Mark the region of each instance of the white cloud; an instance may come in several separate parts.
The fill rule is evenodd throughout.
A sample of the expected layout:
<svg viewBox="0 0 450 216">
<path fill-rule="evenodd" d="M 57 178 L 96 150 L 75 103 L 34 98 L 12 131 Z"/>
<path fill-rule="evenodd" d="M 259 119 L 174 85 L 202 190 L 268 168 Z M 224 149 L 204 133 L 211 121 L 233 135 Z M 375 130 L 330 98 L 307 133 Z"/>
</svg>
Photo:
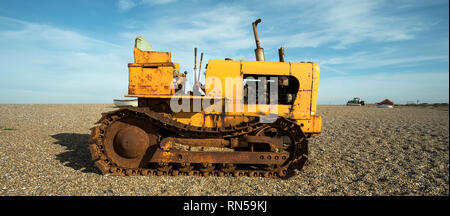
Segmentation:
<svg viewBox="0 0 450 216">
<path fill-rule="evenodd" d="M 313 1 L 269 1 L 261 3 L 232 3 L 228 5 L 212 3 L 191 6 L 194 4 L 172 4 L 181 7 L 189 5 L 189 8 L 169 10 L 162 16 L 147 16 L 148 20 L 136 15 L 126 17 L 130 23 L 118 34 L 126 38 L 128 44 L 118 45 L 91 37 L 76 30 L 59 28 L 55 26 L 22 21 L 5 17 L 0 17 L 0 31 L 0 64 L 4 65 L 0 73 L 0 85 L 6 86 L 11 93 L 0 95 L 0 103 L 11 101 L 17 96 L 14 91 L 29 99 L 36 97 L 23 93 L 29 91 L 44 92 L 50 98 L 63 97 L 64 93 L 79 98 L 95 98 L 99 95 L 106 100 L 125 94 L 127 87 L 127 63 L 132 61 L 132 49 L 134 36 L 142 35 L 159 51 L 172 51 L 172 61 L 181 63 L 182 70 L 193 71 L 193 48 L 198 47 L 200 52 L 205 52 L 204 66 L 208 59 L 222 59 L 230 57 L 236 60 L 254 60 L 253 50 L 255 46 L 250 22 L 261 16 L 264 20 L 260 28 L 262 45 L 266 50 L 266 59 L 276 59 L 276 47 L 282 45 L 287 48 L 287 59 L 297 61 L 322 50 L 326 51 L 310 58 L 322 67 L 321 91 L 322 104 L 335 97 L 341 101 L 354 97 L 368 95 L 370 100 L 380 100 L 369 91 L 379 91 L 375 85 L 386 85 L 389 90 L 383 91 L 383 95 L 389 95 L 389 91 L 398 91 L 395 83 L 422 97 L 434 97 L 431 91 L 416 92 L 417 86 L 423 85 L 438 92 L 449 87 L 438 80 L 448 81 L 448 74 L 436 73 L 426 73 L 436 77 L 426 83 L 441 82 L 439 91 L 431 85 L 415 82 L 427 77 L 418 73 L 410 75 L 398 74 L 390 79 L 378 80 L 388 74 L 356 76 L 352 74 L 363 69 L 378 69 L 387 66 L 391 68 L 409 66 L 430 61 L 448 63 L 448 37 L 435 42 L 437 47 L 446 47 L 437 52 L 435 47 L 427 49 L 407 48 L 411 43 L 407 40 L 415 42 L 419 34 L 433 28 L 436 23 L 430 17 L 408 13 L 401 13 L 403 9 L 418 8 L 417 2 L 409 2 L 404 8 L 385 0 L 375 1 L 362 0 L 352 1 Z M 133 8 L 141 6 L 171 4 L 175 0 L 119 0 L 116 5 L 119 11 L 129 11 Z M 327 77 L 327 72 L 342 75 L 342 77 Z M 392 100 L 403 100 L 396 92 Z M 263 15 L 281 18 L 271 21 Z M 288 49 L 296 47 L 311 47 L 307 49 Z M 367 79 L 376 81 L 366 86 Z M 422 47 L 428 47 L 430 42 L 425 42 Z M 334 48 L 335 53 L 330 53 L 328 48 Z M 281 20 L 288 20 L 283 23 L 275 23 Z"/>
<path fill-rule="evenodd" d="M 69 50 L 80 50 L 93 49 L 100 46 L 120 47 L 114 44 L 93 38 L 88 37 L 74 31 L 57 28 L 49 25 L 27 22 L 21 20 L 0 16 L 0 23 L 17 25 L 17 27 L 13 29 L 7 30 L 4 29 L 0 31 L 0 36 L 5 40 L 14 40 L 17 44 L 15 45 L 38 43 L 42 41 L 49 41 L 52 48 L 55 48 Z"/>
<path fill-rule="evenodd" d="M 133 58 L 127 55 L 130 49 L 90 37 L 76 31 L 58 28 L 53 26 L 23 21 L 0 16 L 0 26 L 11 26 L 7 28 L 0 28 L 0 63 L 2 67 L 0 74 L 0 85 L 10 93 L 0 95 L 0 103 L 24 103 L 35 101 L 40 97 L 41 103 L 56 102 L 76 103 L 89 101 L 93 103 L 109 102 L 114 97 L 120 97 L 126 93 L 128 76 L 126 64 Z M 78 95 L 71 99 L 70 95 Z"/>
<path fill-rule="evenodd" d="M 347 75 L 348 73 L 344 71 L 336 69 L 337 68 L 331 67 L 325 64 L 321 64 L 320 66 L 322 69 L 322 70 L 324 69 L 329 70 L 336 73 L 336 74 L 343 75 Z"/>
<path fill-rule="evenodd" d="M 181 15 L 177 16 L 163 17 L 155 20 L 151 20 L 136 31 L 123 32 L 121 35 L 128 39 L 141 35 L 152 45 L 155 50 L 172 52 L 172 61 L 181 63 L 182 71 L 187 70 L 190 77 L 194 61 L 193 48 L 197 47 L 199 52 L 204 52 L 205 56 L 204 60 L 206 63 L 208 59 L 222 59 L 229 57 L 236 59 L 254 59 L 252 51 L 254 47 L 253 33 L 249 22 L 255 19 L 253 12 L 242 7 L 229 5 L 220 5 L 213 8 L 198 13 L 194 13 L 188 16 Z M 237 51 L 244 50 L 248 51 L 249 56 L 244 56 Z"/>
<path fill-rule="evenodd" d="M 298 8 L 299 15 L 296 19 L 296 23 L 292 23 L 293 26 L 297 25 L 302 27 L 301 33 L 287 35 L 278 39 L 285 41 L 285 44 L 290 47 L 317 47 L 328 44 L 331 48 L 342 49 L 346 48 L 351 44 L 370 41 L 373 42 L 387 42 L 409 40 L 414 38 L 416 33 L 424 30 L 428 27 L 423 21 L 412 15 L 406 15 L 399 12 L 400 8 L 393 8 L 393 4 L 389 1 L 353 0 L 319 1 L 318 2 L 302 1 L 294 1 L 286 3 L 286 7 L 293 8 Z"/>
<path fill-rule="evenodd" d="M 143 4 L 150 4 L 148 5 L 155 4 L 166 4 L 171 3 L 177 1 L 175 0 L 141 0 L 140 3 Z"/>
<path fill-rule="evenodd" d="M 117 5 L 119 11 L 127 11 L 137 6 L 148 5 L 160 5 L 167 4 L 177 1 L 175 0 L 118 0 Z"/>
<path fill-rule="evenodd" d="M 349 55 L 336 57 L 325 58 L 317 62 L 323 65 L 332 65 L 339 66 L 343 67 L 347 69 L 367 69 L 378 68 L 386 66 L 392 66 L 399 67 L 410 66 L 427 62 L 431 61 L 438 62 L 449 62 L 449 55 L 427 55 L 425 54 L 421 55 L 405 53 L 405 50 L 401 50 L 386 48 L 381 50 L 375 50 L 372 52 L 357 52 Z"/>
<path fill-rule="evenodd" d="M 122 35 L 127 38 L 132 38 L 138 35 L 144 36 L 153 46 L 157 50 L 172 52 L 173 61 L 180 62 L 183 70 L 192 71 L 193 63 L 193 46 L 206 53 L 207 59 L 222 59 L 226 57 L 249 60 L 254 59 L 253 49 L 254 43 L 250 22 L 262 15 L 266 14 L 268 9 L 283 7 L 288 13 L 287 17 L 293 22 L 277 26 L 277 22 L 271 26 L 270 19 L 263 23 L 260 35 L 267 59 L 273 59 L 277 57 L 274 51 L 278 46 L 283 45 L 289 49 L 297 47 L 311 47 L 316 48 L 329 47 L 342 50 L 357 44 L 375 44 L 375 47 L 363 47 L 355 50 L 343 52 L 335 56 L 328 56 L 321 54 L 310 60 L 318 62 L 324 71 L 342 75 L 352 74 L 352 69 L 358 69 L 379 68 L 383 66 L 393 66 L 397 67 L 406 66 L 428 61 L 448 61 L 448 55 L 437 53 L 413 53 L 395 48 L 380 48 L 376 44 L 385 46 L 387 42 L 395 42 L 415 39 L 417 34 L 428 29 L 423 17 L 408 13 L 402 13 L 388 1 L 373 1 L 365 0 L 345 1 L 338 0 L 317 2 L 303 1 L 281 2 L 267 1 L 257 5 L 265 5 L 264 10 L 239 4 L 204 6 L 200 12 L 193 10 L 191 15 L 185 13 L 172 16 L 167 16 L 146 22 L 140 26 L 135 26 L 136 31 L 123 32 Z M 305 59 L 306 53 L 301 53 L 302 57 L 291 53 L 286 59 Z M 298 15 L 292 18 L 293 11 L 298 11 Z"/>
<path fill-rule="evenodd" d="M 117 5 L 118 9 L 121 11 L 126 11 L 136 6 L 136 3 L 132 0 L 118 0 Z"/>
</svg>

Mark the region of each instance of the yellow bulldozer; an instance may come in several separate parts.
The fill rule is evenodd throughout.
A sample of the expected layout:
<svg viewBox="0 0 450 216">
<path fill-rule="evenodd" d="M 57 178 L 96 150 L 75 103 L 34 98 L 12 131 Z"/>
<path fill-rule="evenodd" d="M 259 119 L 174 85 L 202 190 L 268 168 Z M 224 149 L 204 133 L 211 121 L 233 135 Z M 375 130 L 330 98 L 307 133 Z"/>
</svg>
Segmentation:
<svg viewBox="0 0 450 216">
<path fill-rule="evenodd" d="M 256 61 L 233 60 L 229 58 L 222 60 L 209 60 L 204 75 L 204 84 L 200 82 L 203 54 L 200 58 L 200 66 L 197 72 L 197 51 L 195 47 L 195 59 L 193 87 L 188 90 L 186 73 L 180 73 L 180 65 L 171 61 L 171 52 L 156 52 L 140 37 L 136 38 L 134 50 L 134 62 L 129 64 L 129 85 L 127 97 L 138 97 L 138 106 L 121 108 L 103 114 L 96 126 L 92 128 L 91 141 L 89 148 L 95 166 L 104 174 L 125 176 L 130 175 L 160 176 L 165 175 L 178 176 L 182 175 L 195 176 L 231 176 L 268 177 L 285 179 L 295 175 L 295 170 L 301 170 L 306 161 L 308 153 L 308 138 L 317 135 L 321 132 L 321 117 L 316 114 L 316 109 L 320 70 L 318 65 L 312 62 L 284 62 L 284 48 L 279 49 L 279 62 L 265 61 L 263 48 L 261 48 L 257 32 L 258 19 L 252 25 L 257 48 L 255 49 Z"/>
</svg>

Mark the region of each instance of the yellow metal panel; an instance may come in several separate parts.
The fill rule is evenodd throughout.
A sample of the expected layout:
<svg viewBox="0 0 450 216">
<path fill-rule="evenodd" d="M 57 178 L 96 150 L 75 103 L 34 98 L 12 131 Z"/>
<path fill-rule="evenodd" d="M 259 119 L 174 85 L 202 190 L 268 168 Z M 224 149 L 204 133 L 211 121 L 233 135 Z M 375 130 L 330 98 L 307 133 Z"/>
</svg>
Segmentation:
<svg viewBox="0 0 450 216">
<path fill-rule="evenodd" d="M 252 116 L 267 115 L 271 113 L 273 114 L 277 114 L 279 116 L 286 117 L 286 118 L 290 116 L 291 112 L 290 111 L 290 105 L 257 105 L 259 104 L 251 105 L 245 104 L 244 107 L 244 115 Z"/>
<path fill-rule="evenodd" d="M 300 86 L 299 89 L 300 90 L 311 90 L 312 78 L 312 64 L 310 63 L 291 63 L 291 74 L 296 77 L 299 81 Z"/>
<path fill-rule="evenodd" d="M 170 89 L 170 85 L 173 78 L 173 68 L 171 67 L 143 68 L 145 67 L 129 67 L 129 89 L 128 93 L 131 95 L 168 95 L 172 93 L 172 90 Z"/>
<path fill-rule="evenodd" d="M 240 61 L 219 60 L 209 60 L 207 69 L 206 73 L 206 77 L 221 77 L 219 78 L 226 77 L 235 77 L 240 75 Z"/>
<path fill-rule="evenodd" d="M 245 74 L 269 75 L 289 75 L 290 68 L 289 67 L 289 63 L 287 62 L 270 62 L 250 61 L 242 61 L 242 72 Z"/>
<path fill-rule="evenodd" d="M 171 62 L 171 53 L 169 52 L 164 52 L 144 51 L 139 50 L 141 49 L 134 48 L 134 51 L 135 63 L 142 63 L 161 62 Z"/>
<path fill-rule="evenodd" d="M 191 112 L 187 113 L 179 112 L 181 113 L 174 113 L 174 119 L 178 121 L 185 124 L 189 124 L 193 126 L 197 126 L 201 127 L 203 124 L 204 115 L 200 112 L 199 113 L 195 113 Z"/>
<path fill-rule="evenodd" d="M 312 94 L 311 115 L 315 115 L 316 113 L 316 109 L 318 94 L 319 83 L 320 69 L 318 65 L 317 64 L 313 64 L 312 79 Z"/>
<path fill-rule="evenodd" d="M 322 121 L 322 117 L 320 116 L 313 116 L 313 128 L 312 133 L 320 133 L 321 131 Z"/>
<path fill-rule="evenodd" d="M 217 91 L 211 92 L 212 89 L 213 91 L 214 85 L 214 81 L 206 80 L 207 82 L 210 81 L 211 83 L 204 85 L 208 88 L 206 89 L 205 89 L 208 95 L 212 96 L 216 96 L 220 97 L 225 96 L 225 78 L 227 77 L 231 78 L 240 77 L 240 61 L 217 60 L 210 60 L 208 63 L 207 71 L 205 76 L 208 78 L 209 77 L 213 79 L 220 79 L 220 80 L 222 87 L 222 91 Z"/>
<path fill-rule="evenodd" d="M 297 125 L 298 123 L 301 127 L 303 132 L 306 133 L 310 133 L 313 129 L 313 124 L 311 120 L 307 119 L 303 119 L 301 120 L 297 120 Z"/>
<path fill-rule="evenodd" d="M 185 124 L 189 124 L 193 126 L 202 127 L 212 127 L 221 126 L 222 122 L 222 115 L 218 114 L 216 115 L 203 113 L 201 112 L 197 113 L 191 112 L 188 113 L 184 112 L 174 113 L 174 119 L 180 122 Z M 318 116 L 313 116 L 309 119 L 303 119 L 297 120 L 297 124 L 301 126 L 304 133 L 312 134 L 316 134 L 321 132 L 321 128 L 322 118 Z M 249 113 L 249 115 L 238 115 L 233 113 L 225 116 L 225 126 L 234 125 L 238 125 L 242 123 L 248 121 L 248 116 L 261 116 L 254 113 Z"/>
<path fill-rule="evenodd" d="M 147 68 L 164 67 L 170 67 L 175 68 L 175 64 L 174 64 L 171 62 L 153 62 L 149 63 L 130 63 L 129 62 L 128 67 L 140 67 Z"/>
<path fill-rule="evenodd" d="M 131 94 L 138 94 L 136 93 L 140 91 L 137 90 L 138 85 L 138 81 L 137 77 L 138 77 L 141 72 L 142 74 L 143 68 L 141 67 L 129 67 L 129 82 L 128 93 Z"/>
<path fill-rule="evenodd" d="M 244 105 L 242 110 L 236 110 L 236 105 L 241 104 L 242 92 L 238 91 L 243 87 L 242 79 L 244 74 L 284 76 L 290 75 L 296 77 L 299 82 L 299 90 L 294 105 L 278 105 L 276 110 L 271 110 L 280 116 L 297 120 L 306 134 L 319 134 L 321 130 L 321 118 L 316 115 L 316 107 L 320 69 L 316 64 L 312 63 L 265 62 L 247 61 L 210 60 L 207 67 L 205 84 L 207 96 L 176 96 L 174 97 L 189 98 L 192 106 L 193 100 L 204 99 L 219 99 L 223 105 L 226 100 L 234 105 L 234 112 L 226 113 L 225 120 L 225 125 L 236 125 L 249 119 L 245 116 L 256 116 L 269 114 L 268 106 L 256 107 L 256 110 L 249 110 L 249 105 Z M 173 90 L 170 89 L 170 85 L 173 78 L 174 69 L 179 70 L 180 66 L 179 63 L 172 63 L 170 53 L 158 52 L 145 52 L 135 49 L 135 63 L 129 65 L 129 94 L 125 96 L 144 98 L 158 98 L 169 99 L 173 97 Z M 221 125 L 223 116 L 221 112 L 212 112 L 206 113 L 204 110 L 200 112 L 186 112 L 176 113 L 174 117 L 177 121 L 196 126 L 201 126 L 212 127 Z M 208 85 L 217 81 L 216 86 L 220 85 L 219 89 L 214 89 L 215 85 Z M 227 96 L 234 95 L 234 100 L 224 99 Z M 231 84 L 236 84 L 230 91 Z M 227 86 L 230 92 L 225 92 Z M 208 78 L 213 78 L 217 80 L 208 80 Z"/>
<path fill-rule="evenodd" d="M 311 101 L 311 91 L 299 91 L 299 92 L 295 101 L 293 109 L 294 109 L 293 116 L 294 119 L 304 119 L 308 118 L 309 119 L 311 115 L 310 113 Z"/>
<path fill-rule="evenodd" d="M 304 133 L 313 134 L 317 134 L 321 132 L 321 130 L 322 118 L 319 116 L 312 116 L 311 119 L 305 119 L 297 120 L 297 124 L 298 124 L 301 126 Z"/>
<path fill-rule="evenodd" d="M 319 116 L 312 116 L 310 120 L 306 119 L 304 120 L 297 120 L 297 124 L 301 125 L 302 129 L 304 133 L 313 134 L 317 134 L 321 132 L 321 130 L 322 118 Z"/>
<path fill-rule="evenodd" d="M 182 95 L 157 95 L 139 94 L 126 94 L 125 97 L 131 97 L 150 98 L 159 98 L 163 99 L 178 98 L 185 99 L 183 98 L 192 99 L 224 99 L 221 97 L 203 96 Z"/>
<path fill-rule="evenodd" d="M 291 107 L 291 105 L 278 105 L 278 115 L 286 118 L 292 118 Z"/>
</svg>

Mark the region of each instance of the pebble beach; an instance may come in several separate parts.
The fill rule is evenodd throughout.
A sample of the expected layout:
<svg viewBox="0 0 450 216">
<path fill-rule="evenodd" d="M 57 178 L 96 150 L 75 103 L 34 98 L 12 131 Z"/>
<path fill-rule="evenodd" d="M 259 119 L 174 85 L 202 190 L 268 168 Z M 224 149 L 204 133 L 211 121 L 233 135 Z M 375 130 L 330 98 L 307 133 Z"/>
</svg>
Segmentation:
<svg viewBox="0 0 450 216">
<path fill-rule="evenodd" d="M 187 176 L 173 177 L 169 176 L 159 177 L 133 176 L 126 177 L 102 175 L 93 165 L 88 148 L 90 129 L 101 116 L 101 113 L 117 109 L 110 104 L 38 105 L 15 105 L 1 104 L 0 109 L 0 195 L 12 196 L 21 195 L 143 195 L 148 196 L 171 195 L 242 195 L 246 196 L 263 195 L 288 196 L 323 195 L 361 195 L 365 196 L 382 195 L 428 195 L 449 196 L 449 118 L 448 107 L 419 107 L 399 106 L 392 109 L 381 109 L 374 106 L 355 107 L 318 105 L 318 114 L 323 117 L 322 134 L 310 139 L 309 148 L 309 159 L 301 171 L 295 176 L 287 180 L 264 178 L 232 177 L 191 177 Z"/>
</svg>

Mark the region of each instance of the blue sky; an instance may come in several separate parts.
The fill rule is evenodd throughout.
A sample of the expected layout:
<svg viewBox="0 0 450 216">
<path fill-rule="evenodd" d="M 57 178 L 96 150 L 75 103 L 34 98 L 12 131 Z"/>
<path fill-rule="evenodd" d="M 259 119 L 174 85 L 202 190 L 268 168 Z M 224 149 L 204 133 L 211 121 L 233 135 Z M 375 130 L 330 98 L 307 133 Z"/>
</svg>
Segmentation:
<svg viewBox="0 0 450 216">
<path fill-rule="evenodd" d="M 278 61 L 277 50 L 281 45 L 285 47 L 286 61 L 315 61 L 321 68 L 318 104 L 344 104 L 347 100 L 358 96 L 370 103 L 388 98 L 399 104 L 417 100 L 428 103 L 449 101 L 449 0 L 422 1 L 414 0 L 386 1 L 382 0 L 308 1 L 217 1 L 195 0 L 190 1 L 164 0 L 44 1 L 2 0 L 0 11 L 0 103 L 110 103 L 113 98 L 122 98 L 127 92 L 128 78 L 127 63 L 133 61 L 133 45 L 135 36 L 142 35 L 150 42 L 155 50 L 172 52 L 172 61 L 181 63 L 182 70 L 193 71 L 193 47 L 205 53 L 205 59 L 222 59 L 230 57 L 236 60 L 254 60 L 254 40 L 250 22 L 261 17 L 263 21 L 258 27 L 260 39 L 268 61 Z"/>
</svg>

